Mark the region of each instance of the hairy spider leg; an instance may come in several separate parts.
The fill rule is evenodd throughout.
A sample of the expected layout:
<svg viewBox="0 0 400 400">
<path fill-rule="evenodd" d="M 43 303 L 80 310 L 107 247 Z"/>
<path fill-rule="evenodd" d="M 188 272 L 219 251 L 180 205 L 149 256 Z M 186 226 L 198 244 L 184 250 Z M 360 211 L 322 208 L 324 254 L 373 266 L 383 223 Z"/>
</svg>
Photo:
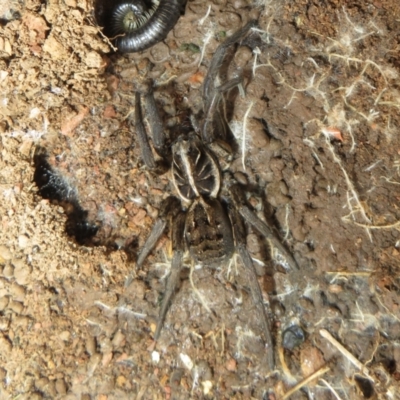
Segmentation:
<svg viewBox="0 0 400 400">
<path fill-rule="evenodd" d="M 170 274 L 169 274 L 157 322 L 157 327 L 153 339 L 158 340 L 170 303 L 172 297 L 175 291 L 179 278 L 182 267 L 182 261 L 185 250 L 185 245 L 184 234 L 185 230 L 186 212 L 181 211 L 181 202 L 175 196 L 169 196 L 163 203 L 160 208 L 160 216 L 154 225 L 151 232 L 144 245 L 138 257 L 137 264 L 137 268 L 140 268 L 147 257 L 148 256 L 167 227 L 168 223 L 171 225 L 171 236 L 173 255 Z M 129 286 L 133 278 L 132 274 L 127 280 L 125 286 Z"/>
<path fill-rule="evenodd" d="M 256 272 L 252 260 L 246 247 L 246 232 L 242 217 L 239 214 L 234 204 L 229 203 L 228 212 L 232 223 L 233 233 L 236 244 L 236 250 L 240 256 L 244 265 L 253 300 L 257 310 L 258 315 L 262 316 L 261 320 L 262 324 L 264 340 L 268 348 L 267 355 L 267 359 L 268 365 L 271 371 L 275 370 L 274 350 L 270 324 L 267 316 L 265 310 L 262 293 L 258 281 Z"/>
<path fill-rule="evenodd" d="M 152 139 L 153 145 L 157 153 L 161 156 L 165 156 L 165 141 L 164 128 L 162 120 L 158 109 L 155 101 L 153 89 L 151 86 L 148 93 L 144 97 L 146 111 L 148 115 L 152 135 Z"/>
<path fill-rule="evenodd" d="M 244 38 L 251 28 L 255 27 L 258 23 L 254 20 L 251 20 L 241 29 L 232 35 L 219 45 L 213 56 L 209 67 L 208 72 L 205 78 L 203 86 L 203 95 L 207 102 L 208 99 L 215 88 L 214 86 L 216 78 L 222 65 L 224 58 L 229 47 L 239 42 L 243 38 Z"/>
<path fill-rule="evenodd" d="M 156 169 L 156 163 L 152 152 L 147 134 L 144 125 L 143 121 L 143 117 L 141 107 L 141 94 L 137 92 L 135 94 L 135 121 L 134 121 L 136 132 L 138 138 L 139 144 L 141 151 L 143 160 L 146 165 L 149 169 Z"/>
<path fill-rule="evenodd" d="M 229 196 L 234 202 L 235 206 L 240 214 L 244 219 L 246 221 L 262 234 L 265 238 L 271 242 L 272 246 L 276 248 L 281 255 L 285 258 L 290 268 L 295 270 L 299 270 L 299 266 L 293 257 L 286 249 L 281 242 L 276 236 L 266 223 L 261 220 L 246 204 L 245 198 L 243 193 L 241 189 L 238 184 L 234 183 L 229 186 Z"/>
<path fill-rule="evenodd" d="M 157 323 L 157 327 L 153 338 L 157 341 L 161 332 L 171 299 L 176 289 L 182 267 L 182 261 L 185 250 L 185 244 L 184 237 L 186 213 L 182 212 L 176 216 L 173 222 L 171 240 L 172 238 L 173 255 L 170 274 L 167 279 L 166 287 L 164 293 Z"/>
<path fill-rule="evenodd" d="M 160 208 L 160 215 L 153 227 L 151 232 L 138 256 L 136 265 L 137 269 L 141 268 L 143 263 L 153 249 L 159 239 L 164 232 L 168 223 L 168 219 L 171 215 L 173 219 L 181 209 L 181 202 L 175 196 L 171 196 L 164 200 Z M 125 287 L 129 286 L 133 279 L 133 275 L 130 275 L 125 283 Z"/>
<path fill-rule="evenodd" d="M 241 84 L 242 80 L 242 77 L 236 77 L 215 88 L 214 88 L 206 102 L 204 120 L 203 126 L 201 132 L 201 136 L 204 143 L 210 143 L 218 139 L 226 140 L 226 124 L 224 121 L 218 108 L 223 93 L 224 93 Z"/>
<path fill-rule="evenodd" d="M 154 149 L 161 157 L 165 158 L 165 137 L 163 124 L 155 101 L 153 89 L 150 83 L 144 85 L 146 92 L 144 95 L 144 101 L 151 131 L 151 136 Z M 135 92 L 135 116 L 134 123 L 139 142 L 139 144 L 143 160 L 146 166 L 150 169 L 154 169 L 157 167 L 145 128 L 143 121 L 142 106 L 142 99 L 141 101 L 142 92 Z"/>
<path fill-rule="evenodd" d="M 217 109 L 222 93 L 227 91 L 236 86 L 241 82 L 241 78 L 235 78 L 216 88 L 215 83 L 216 78 L 222 65 L 228 49 L 233 45 L 240 42 L 245 37 L 252 27 L 256 26 L 256 20 L 251 20 L 241 29 L 232 35 L 222 43 L 218 47 L 212 58 L 203 86 L 203 96 L 205 100 L 205 120 L 202 131 L 202 139 L 204 143 L 209 143 L 218 138 L 225 139 L 226 134 L 225 133 L 226 128 L 223 119 Z"/>
</svg>

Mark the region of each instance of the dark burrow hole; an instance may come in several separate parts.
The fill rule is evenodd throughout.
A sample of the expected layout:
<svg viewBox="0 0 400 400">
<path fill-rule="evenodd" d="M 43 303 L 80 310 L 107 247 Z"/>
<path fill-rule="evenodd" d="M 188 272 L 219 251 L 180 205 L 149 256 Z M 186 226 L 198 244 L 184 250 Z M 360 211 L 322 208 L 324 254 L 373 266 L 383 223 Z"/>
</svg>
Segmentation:
<svg viewBox="0 0 400 400">
<path fill-rule="evenodd" d="M 364 397 L 364 398 L 369 399 L 373 396 L 375 392 L 371 381 L 363 377 L 355 375 L 355 381 L 357 385 L 357 386 L 362 393 Z"/>
<path fill-rule="evenodd" d="M 66 229 L 67 235 L 73 237 L 79 245 L 100 245 L 94 239 L 99 227 L 91 223 L 87 220 L 88 212 L 81 207 L 74 191 L 62 176 L 56 172 L 49 162 L 46 151 L 40 147 L 36 149 L 34 157 L 34 164 L 35 170 L 33 179 L 38 188 L 38 192 L 40 196 L 51 201 L 54 204 L 62 206 L 67 216 Z"/>
</svg>

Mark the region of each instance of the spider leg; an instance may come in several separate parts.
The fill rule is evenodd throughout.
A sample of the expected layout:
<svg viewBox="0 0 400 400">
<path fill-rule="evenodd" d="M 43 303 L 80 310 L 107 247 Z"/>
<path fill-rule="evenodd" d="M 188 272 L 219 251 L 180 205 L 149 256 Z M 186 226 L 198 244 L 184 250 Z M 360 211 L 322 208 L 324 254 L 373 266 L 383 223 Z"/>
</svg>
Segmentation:
<svg viewBox="0 0 400 400">
<path fill-rule="evenodd" d="M 207 101 L 205 109 L 205 114 L 204 121 L 201 133 L 202 139 L 204 143 L 210 143 L 217 139 L 215 132 L 218 132 L 221 139 L 226 140 L 226 125 L 224 122 L 218 107 L 222 94 L 239 85 L 242 81 L 242 77 L 236 77 L 215 88 L 210 96 Z"/>
<path fill-rule="evenodd" d="M 261 320 L 263 328 L 263 334 L 265 342 L 268 348 L 267 355 L 267 361 L 271 371 L 275 370 L 274 350 L 270 324 L 266 315 L 264 305 L 262 293 L 258 281 L 256 272 L 251 258 L 246 246 L 246 234 L 243 221 L 238 212 L 231 203 L 229 209 L 229 214 L 231 219 L 234 237 L 236 244 L 236 249 L 242 259 L 247 275 L 247 279 L 250 286 L 252 297 L 257 310 L 258 315 L 261 316 Z"/>
<path fill-rule="evenodd" d="M 224 58 L 229 47 L 238 42 L 248 33 L 251 28 L 255 27 L 257 23 L 255 20 L 250 20 L 243 28 L 236 32 L 223 42 L 218 47 L 212 59 L 209 67 L 208 72 L 205 78 L 203 88 L 203 94 L 207 104 L 209 96 L 214 89 L 214 84 Z"/>
<path fill-rule="evenodd" d="M 152 151 L 150 146 L 149 141 L 143 122 L 143 117 L 141 107 L 141 94 L 137 92 L 135 94 L 135 127 L 142 155 L 143 160 L 146 165 L 149 169 L 155 169 L 156 165 Z"/>
<path fill-rule="evenodd" d="M 153 145 L 155 149 L 159 155 L 164 156 L 165 150 L 165 141 L 164 128 L 155 100 L 154 93 L 151 87 L 144 98 L 146 110 L 149 116 L 149 121 L 152 133 L 152 139 Z"/>
<path fill-rule="evenodd" d="M 179 213 L 173 222 L 172 235 L 173 257 L 171 267 L 171 271 L 167 281 L 166 287 L 161 306 L 157 323 L 157 327 L 153 338 L 157 341 L 159 337 L 170 303 L 172 297 L 175 291 L 179 278 L 182 267 L 182 261 L 185 249 L 184 235 L 186 214 L 184 213 Z"/>
<path fill-rule="evenodd" d="M 137 268 L 140 268 L 145 260 L 148 256 L 165 230 L 168 222 L 168 216 L 180 210 L 180 202 L 175 196 L 171 196 L 165 199 L 160 208 L 160 217 L 155 223 L 150 234 L 145 243 L 138 256 L 137 263 L 136 262 Z M 133 279 L 132 273 L 126 280 L 125 287 L 129 286 Z"/>
<path fill-rule="evenodd" d="M 276 248 L 280 254 L 284 257 L 289 267 L 295 270 L 299 270 L 299 266 L 293 257 L 286 249 L 268 225 L 259 218 L 246 204 L 244 196 L 238 184 L 232 184 L 229 188 L 230 197 L 233 201 L 238 211 L 242 217 L 262 234 L 265 238 L 271 242 L 272 246 Z"/>
<path fill-rule="evenodd" d="M 158 219 L 155 223 L 150 234 L 143 247 L 138 257 L 137 262 L 137 267 L 140 268 L 147 257 L 150 253 L 165 230 L 167 223 L 167 219 Z"/>
<path fill-rule="evenodd" d="M 240 84 L 242 78 L 240 77 L 235 78 L 215 88 L 215 81 L 229 47 L 239 42 L 244 38 L 251 28 L 256 25 L 256 21 L 252 20 L 240 30 L 235 33 L 222 43 L 218 47 L 211 61 L 209 69 L 204 81 L 203 90 L 203 94 L 205 101 L 205 118 L 202 130 L 202 139 L 204 143 L 210 143 L 219 138 L 226 140 L 226 126 L 218 109 L 221 94 Z"/>
</svg>

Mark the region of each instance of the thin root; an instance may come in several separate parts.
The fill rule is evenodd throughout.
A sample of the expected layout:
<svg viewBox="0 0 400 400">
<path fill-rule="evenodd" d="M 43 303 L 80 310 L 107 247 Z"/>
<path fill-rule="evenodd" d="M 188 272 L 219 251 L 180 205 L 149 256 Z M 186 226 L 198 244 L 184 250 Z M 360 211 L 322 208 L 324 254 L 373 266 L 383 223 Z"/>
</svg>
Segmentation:
<svg viewBox="0 0 400 400">
<path fill-rule="evenodd" d="M 208 305 L 206 301 L 200 292 L 196 287 L 194 284 L 193 279 L 193 272 L 194 268 L 192 266 L 190 269 L 189 280 L 191 285 L 194 292 L 198 298 L 200 302 L 207 311 L 207 312 L 211 313 L 212 312 Z"/>
<path fill-rule="evenodd" d="M 366 377 L 374 383 L 374 379 L 370 376 L 369 369 L 365 366 L 351 353 L 334 338 L 327 330 L 323 329 L 322 328 L 319 332 L 322 337 L 329 341 L 330 345 L 331 344 L 339 350 L 342 354 L 344 356 Z"/>
<path fill-rule="evenodd" d="M 284 395 L 281 399 L 282 400 L 288 399 L 288 398 L 303 387 L 307 385 L 312 381 L 317 378 L 326 373 L 330 370 L 330 367 L 326 366 L 321 368 L 305 379 L 299 383 L 287 392 Z"/>
</svg>

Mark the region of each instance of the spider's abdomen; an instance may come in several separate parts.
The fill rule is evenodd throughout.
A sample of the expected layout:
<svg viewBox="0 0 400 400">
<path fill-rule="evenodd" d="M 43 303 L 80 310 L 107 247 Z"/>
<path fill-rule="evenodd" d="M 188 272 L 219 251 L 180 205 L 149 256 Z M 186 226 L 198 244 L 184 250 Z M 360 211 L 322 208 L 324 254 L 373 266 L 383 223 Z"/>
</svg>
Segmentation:
<svg viewBox="0 0 400 400">
<path fill-rule="evenodd" d="M 213 154 L 200 140 L 196 135 L 192 135 L 187 138 L 179 139 L 173 146 L 173 154 L 172 177 L 175 186 L 181 198 L 188 202 L 200 196 L 215 198 L 218 194 L 220 188 L 221 178 L 220 169 L 217 160 Z"/>
<path fill-rule="evenodd" d="M 193 202 L 187 213 L 185 227 L 185 238 L 190 254 L 197 264 L 207 264 L 207 266 L 215 266 L 220 264 L 231 258 L 234 250 L 234 244 L 232 230 L 230 222 L 226 212 L 220 202 L 215 199 L 205 199 L 201 197 Z"/>
</svg>

